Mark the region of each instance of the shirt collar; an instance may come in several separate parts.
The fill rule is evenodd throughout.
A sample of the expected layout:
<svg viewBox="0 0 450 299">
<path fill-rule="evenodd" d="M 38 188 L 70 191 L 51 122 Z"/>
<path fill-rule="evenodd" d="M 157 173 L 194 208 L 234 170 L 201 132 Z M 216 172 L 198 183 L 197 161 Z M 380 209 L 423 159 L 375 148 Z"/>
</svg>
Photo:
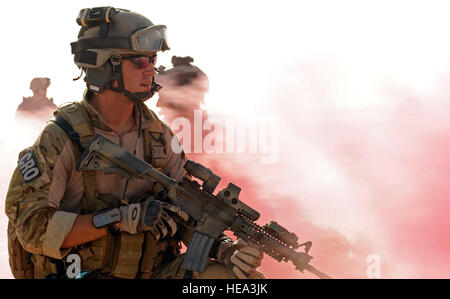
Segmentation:
<svg viewBox="0 0 450 299">
<path fill-rule="evenodd" d="M 99 112 L 90 104 L 89 99 L 86 91 L 83 96 L 82 105 L 85 109 L 88 114 L 91 121 L 92 126 L 96 127 L 109 132 L 113 131 L 105 122 Z M 151 112 L 149 108 L 142 102 L 139 103 L 141 109 L 143 122 L 142 123 L 142 129 L 149 129 L 149 131 L 164 133 L 161 125 L 161 121 L 158 120 L 155 114 Z M 135 106 L 134 108 L 134 115 L 135 119 L 138 119 L 139 114 Z M 137 130 L 138 124 L 133 127 L 133 130 Z"/>
</svg>

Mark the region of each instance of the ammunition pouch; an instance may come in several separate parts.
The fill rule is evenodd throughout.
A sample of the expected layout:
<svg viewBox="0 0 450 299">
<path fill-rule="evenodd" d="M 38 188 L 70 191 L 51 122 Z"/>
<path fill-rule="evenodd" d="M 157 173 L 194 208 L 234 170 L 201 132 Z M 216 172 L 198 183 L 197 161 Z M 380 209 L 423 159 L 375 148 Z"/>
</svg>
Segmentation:
<svg viewBox="0 0 450 299">
<path fill-rule="evenodd" d="M 8 232 L 8 246 L 9 260 L 10 268 L 14 278 L 19 279 L 30 279 L 34 278 L 33 265 L 31 260 L 32 254 L 24 250 L 18 239 L 17 234 L 16 236 L 14 225 L 9 220 L 7 234 Z"/>
</svg>

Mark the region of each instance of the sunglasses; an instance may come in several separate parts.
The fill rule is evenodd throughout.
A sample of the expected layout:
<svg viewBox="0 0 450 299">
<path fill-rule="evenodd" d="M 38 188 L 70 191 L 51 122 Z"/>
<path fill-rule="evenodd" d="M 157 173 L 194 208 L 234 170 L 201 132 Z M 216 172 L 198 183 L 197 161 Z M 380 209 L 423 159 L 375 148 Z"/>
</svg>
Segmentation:
<svg viewBox="0 0 450 299">
<path fill-rule="evenodd" d="M 136 67 L 140 69 L 144 69 L 148 67 L 150 64 L 154 64 L 155 60 L 157 55 L 155 54 L 151 56 L 138 55 L 121 57 L 123 58 L 121 59 L 131 60 L 131 61 Z"/>
</svg>

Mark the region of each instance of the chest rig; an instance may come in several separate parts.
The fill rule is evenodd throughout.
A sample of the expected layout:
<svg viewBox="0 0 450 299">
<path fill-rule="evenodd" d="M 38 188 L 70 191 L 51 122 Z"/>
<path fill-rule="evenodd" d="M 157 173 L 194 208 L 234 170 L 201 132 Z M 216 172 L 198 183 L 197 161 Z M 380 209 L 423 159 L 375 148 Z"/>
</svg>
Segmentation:
<svg viewBox="0 0 450 299">
<path fill-rule="evenodd" d="M 153 269 L 163 261 L 167 248 L 175 254 L 178 250 L 178 245 L 176 241 L 156 241 L 150 233 L 142 233 L 133 235 L 125 232 L 114 236 L 110 234 L 106 236 L 91 242 L 85 246 L 81 246 L 76 250 L 81 258 L 82 271 L 105 273 L 116 278 L 150 278 Z M 93 124 L 101 129 L 109 130 L 96 113 L 82 104 L 75 102 L 58 108 L 55 112 L 55 121 L 67 134 L 73 142 L 75 151 L 75 159 L 78 160 L 83 150 L 89 143 L 94 135 Z M 144 160 L 162 171 L 166 164 L 166 154 L 163 124 L 153 112 L 145 107 L 141 107 L 143 120 Z M 84 190 L 82 201 L 82 214 L 89 214 L 113 207 L 118 208 L 122 200 L 110 194 L 99 194 L 96 178 L 96 171 L 82 171 Z M 154 184 L 152 193 L 156 194 L 163 189 L 160 185 Z M 148 198 L 149 194 L 142 194 L 141 200 Z M 139 202 L 139 198 L 133 202 Z"/>
</svg>

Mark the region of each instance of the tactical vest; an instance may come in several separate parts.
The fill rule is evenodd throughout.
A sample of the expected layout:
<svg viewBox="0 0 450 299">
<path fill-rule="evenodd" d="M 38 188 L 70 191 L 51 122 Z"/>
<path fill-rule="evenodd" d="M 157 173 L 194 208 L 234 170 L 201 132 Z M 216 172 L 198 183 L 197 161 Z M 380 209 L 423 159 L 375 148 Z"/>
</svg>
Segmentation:
<svg viewBox="0 0 450 299">
<path fill-rule="evenodd" d="M 175 240 L 167 241 L 156 241 L 150 233 L 131 234 L 122 232 L 116 236 L 109 234 L 101 238 L 77 247 L 73 253 L 77 253 L 81 258 L 81 265 L 82 271 L 106 273 L 110 276 L 121 278 L 150 278 L 154 268 L 163 262 L 167 256 L 176 256 L 179 252 L 180 246 Z M 151 120 L 151 125 L 143 130 L 144 152 L 144 160 L 160 170 L 164 168 L 166 163 L 165 146 L 165 140 L 163 134 L 163 125 L 154 112 L 143 106 L 142 111 L 144 120 Z M 120 206 L 122 200 L 112 195 L 99 193 L 96 180 L 96 171 L 82 171 L 84 190 L 81 214 L 91 214 L 107 208 Z M 82 104 L 75 102 L 58 108 L 54 114 L 65 119 L 79 136 L 79 141 L 83 147 L 87 147 L 94 134 L 90 117 Z M 34 278 L 42 278 L 60 271 L 52 259 L 39 255 L 33 255 L 31 259 L 34 265 Z M 160 185 L 154 183 L 152 194 L 156 194 L 163 189 Z M 76 162 L 81 154 L 80 150 L 74 143 Z M 140 199 L 145 200 L 150 194 L 143 194 Z M 139 202 L 139 198 L 133 202 Z"/>
</svg>

